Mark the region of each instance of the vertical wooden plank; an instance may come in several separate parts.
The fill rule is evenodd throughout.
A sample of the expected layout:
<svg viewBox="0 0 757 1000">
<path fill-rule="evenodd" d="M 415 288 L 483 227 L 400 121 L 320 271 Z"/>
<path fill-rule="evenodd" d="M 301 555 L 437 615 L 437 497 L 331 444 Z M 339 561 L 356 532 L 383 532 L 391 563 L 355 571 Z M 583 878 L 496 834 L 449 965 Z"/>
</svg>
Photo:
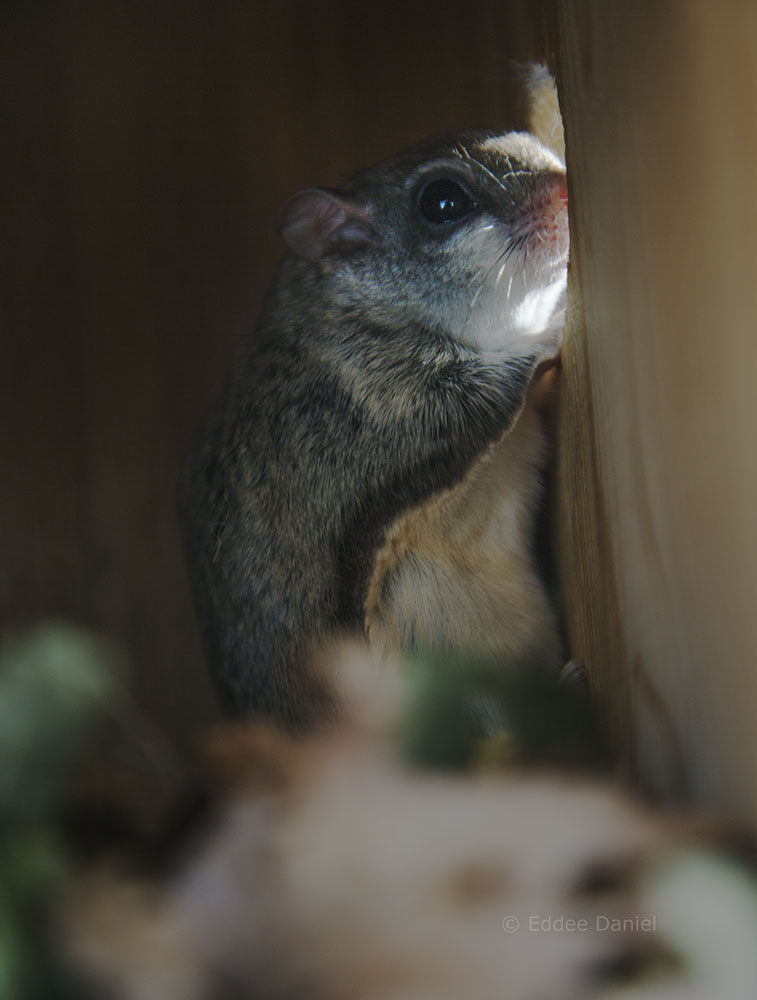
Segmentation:
<svg viewBox="0 0 757 1000">
<path fill-rule="evenodd" d="M 571 628 L 616 718 L 632 717 L 619 730 L 632 736 L 645 782 L 669 796 L 723 802 L 757 815 L 757 748 L 753 721 L 757 707 L 757 627 L 753 607 L 757 586 L 757 452 L 754 445 L 757 405 L 751 372 L 757 350 L 754 333 L 757 299 L 754 264 L 757 205 L 753 187 L 757 158 L 757 141 L 751 124 L 757 113 L 757 8 L 739 0 L 712 6 L 703 0 L 617 5 L 560 1 L 556 36 L 571 185 L 574 287 L 582 302 L 581 319 L 568 336 L 562 489 L 580 507 L 578 532 L 566 516 L 563 525 L 563 573 L 571 600 Z M 602 567 L 609 604 L 599 595 L 594 568 Z"/>
</svg>

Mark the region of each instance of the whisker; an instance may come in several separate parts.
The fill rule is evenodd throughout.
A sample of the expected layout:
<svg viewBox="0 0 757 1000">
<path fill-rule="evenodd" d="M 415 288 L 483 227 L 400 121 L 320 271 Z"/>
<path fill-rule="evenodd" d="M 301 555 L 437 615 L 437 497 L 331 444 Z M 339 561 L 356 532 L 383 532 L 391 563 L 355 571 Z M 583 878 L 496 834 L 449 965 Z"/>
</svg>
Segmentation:
<svg viewBox="0 0 757 1000">
<path fill-rule="evenodd" d="M 474 237 L 478 236 L 491 230 L 496 227 L 496 223 L 491 223 L 478 228 L 470 235 Z"/>
<path fill-rule="evenodd" d="M 492 272 L 497 265 L 504 261 L 503 268 L 507 262 L 509 254 L 509 247 L 506 247 L 497 257 L 491 266 L 487 270 L 478 287 L 470 304 L 470 309 L 472 310 L 488 280 Z M 508 237 L 508 242 L 511 240 Z"/>
<path fill-rule="evenodd" d="M 468 155 L 470 161 L 478 166 L 486 175 L 490 177 L 505 194 L 511 203 L 515 206 L 515 202 L 511 194 L 505 184 L 484 164 L 476 158 L 469 154 Z"/>
</svg>

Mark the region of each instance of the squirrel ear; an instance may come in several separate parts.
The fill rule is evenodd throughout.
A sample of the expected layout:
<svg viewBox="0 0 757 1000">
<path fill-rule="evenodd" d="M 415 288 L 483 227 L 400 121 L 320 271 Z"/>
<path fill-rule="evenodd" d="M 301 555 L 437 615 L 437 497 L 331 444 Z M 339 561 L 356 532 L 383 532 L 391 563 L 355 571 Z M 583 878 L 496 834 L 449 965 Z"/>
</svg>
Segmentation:
<svg viewBox="0 0 757 1000">
<path fill-rule="evenodd" d="M 333 251 L 353 248 L 367 243 L 378 242 L 379 237 L 364 210 L 352 202 L 324 189 L 310 188 L 299 192 L 289 199 L 281 209 L 277 222 L 277 227 L 290 251 L 296 255 L 307 260 L 316 260 Z"/>
</svg>

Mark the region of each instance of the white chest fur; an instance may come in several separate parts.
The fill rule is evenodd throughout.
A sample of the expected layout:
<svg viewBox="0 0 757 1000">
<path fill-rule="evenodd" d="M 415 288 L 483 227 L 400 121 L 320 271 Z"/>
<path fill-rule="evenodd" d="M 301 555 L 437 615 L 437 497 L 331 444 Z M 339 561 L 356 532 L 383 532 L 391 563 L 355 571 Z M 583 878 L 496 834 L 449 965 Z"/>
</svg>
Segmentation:
<svg viewBox="0 0 757 1000">
<path fill-rule="evenodd" d="M 533 406 L 527 405 L 514 428 L 487 451 L 466 474 L 461 482 L 401 516 L 389 529 L 377 556 L 365 607 L 365 622 L 371 646 L 380 653 L 400 653 L 415 645 L 437 645 L 518 659 L 534 655 L 560 669 L 559 645 L 554 617 L 533 564 L 531 550 L 534 513 L 537 507 L 545 448 L 544 432 Z"/>
</svg>

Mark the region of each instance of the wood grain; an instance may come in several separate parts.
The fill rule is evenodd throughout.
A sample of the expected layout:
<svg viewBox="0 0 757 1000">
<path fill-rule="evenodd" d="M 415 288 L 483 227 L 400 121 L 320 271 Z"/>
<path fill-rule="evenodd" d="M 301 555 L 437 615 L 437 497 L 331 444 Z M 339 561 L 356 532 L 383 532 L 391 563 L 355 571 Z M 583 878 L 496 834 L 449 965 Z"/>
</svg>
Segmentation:
<svg viewBox="0 0 757 1000">
<path fill-rule="evenodd" d="M 583 303 L 579 321 L 568 338 L 563 417 L 562 490 L 579 509 L 566 511 L 562 529 L 563 575 L 570 598 L 570 623 L 576 654 L 583 653 L 646 784 L 669 797 L 724 804 L 757 815 L 757 748 L 753 721 L 757 707 L 757 504 L 757 398 L 753 386 L 757 301 L 754 262 L 757 204 L 754 194 L 757 142 L 752 124 L 757 112 L 757 8 L 735 0 L 713 7 L 701 0 L 613 5 L 559 2 L 556 37 L 570 180 L 574 296 Z"/>
</svg>

